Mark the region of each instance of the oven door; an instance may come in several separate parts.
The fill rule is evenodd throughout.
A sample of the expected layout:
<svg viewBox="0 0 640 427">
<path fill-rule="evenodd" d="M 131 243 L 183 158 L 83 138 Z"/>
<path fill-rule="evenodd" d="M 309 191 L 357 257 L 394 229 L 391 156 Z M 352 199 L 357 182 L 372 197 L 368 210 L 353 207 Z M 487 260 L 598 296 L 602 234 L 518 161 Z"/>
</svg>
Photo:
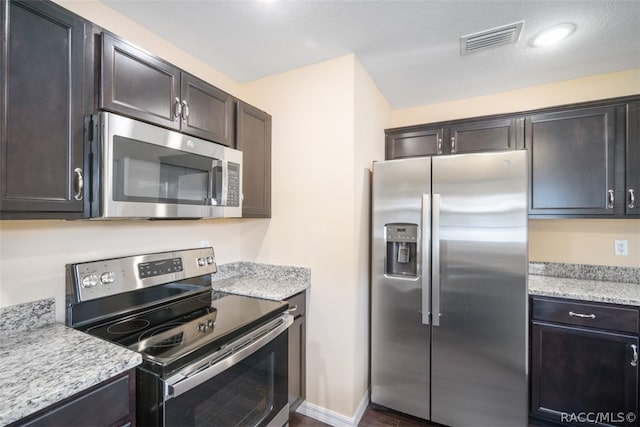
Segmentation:
<svg viewBox="0 0 640 427">
<path fill-rule="evenodd" d="M 292 316 L 285 314 L 276 320 L 229 344 L 214 354 L 206 357 L 163 380 L 164 397 L 163 410 L 164 426 L 221 426 L 225 427 L 240 426 L 274 426 L 281 427 L 288 423 L 288 335 L 287 330 L 293 321 Z"/>
<path fill-rule="evenodd" d="M 98 117 L 101 150 L 95 160 L 95 167 L 101 172 L 93 176 L 99 183 L 99 212 L 92 210 L 92 217 L 113 218 L 133 217 L 138 218 L 204 218 L 241 216 L 241 152 L 223 146 L 103 111 Z"/>
</svg>

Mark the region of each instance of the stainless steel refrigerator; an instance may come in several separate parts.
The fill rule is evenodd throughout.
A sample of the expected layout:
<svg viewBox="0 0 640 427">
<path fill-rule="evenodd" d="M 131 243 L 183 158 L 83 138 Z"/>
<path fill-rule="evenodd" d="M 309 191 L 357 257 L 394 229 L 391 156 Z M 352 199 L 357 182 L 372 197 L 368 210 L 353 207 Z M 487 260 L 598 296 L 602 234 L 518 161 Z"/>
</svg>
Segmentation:
<svg viewBox="0 0 640 427">
<path fill-rule="evenodd" d="M 525 151 L 468 154 L 376 162 L 373 167 L 372 222 L 371 326 L 371 402 L 379 405 L 434 422 L 457 427 L 515 427 L 527 425 L 527 350 L 527 276 L 528 266 L 527 243 L 527 164 Z"/>
</svg>

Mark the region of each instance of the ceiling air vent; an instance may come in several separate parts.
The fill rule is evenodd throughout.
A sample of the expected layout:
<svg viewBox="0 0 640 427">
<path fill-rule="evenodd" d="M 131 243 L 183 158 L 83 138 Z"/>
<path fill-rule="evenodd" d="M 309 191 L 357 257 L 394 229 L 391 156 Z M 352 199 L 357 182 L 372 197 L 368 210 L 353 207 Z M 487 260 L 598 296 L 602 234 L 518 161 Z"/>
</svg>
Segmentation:
<svg viewBox="0 0 640 427">
<path fill-rule="evenodd" d="M 519 39 L 524 22 L 523 20 L 518 22 L 460 37 L 461 38 L 461 55 L 464 55 L 489 48 L 514 43 Z"/>
</svg>

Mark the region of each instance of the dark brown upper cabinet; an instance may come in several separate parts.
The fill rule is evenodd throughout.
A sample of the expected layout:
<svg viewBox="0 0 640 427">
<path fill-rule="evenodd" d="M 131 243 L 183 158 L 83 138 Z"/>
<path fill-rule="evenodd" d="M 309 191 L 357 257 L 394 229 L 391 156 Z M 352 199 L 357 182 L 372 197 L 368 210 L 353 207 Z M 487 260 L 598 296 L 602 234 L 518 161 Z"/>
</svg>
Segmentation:
<svg viewBox="0 0 640 427">
<path fill-rule="evenodd" d="M 526 118 L 525 143 L 530 153 L 530 199 L 529 214 L 545 216 L 571 215 L 588 216 L 592 215 L 607 216 L 616 214 L 616 200 L 622 196 L 622 191 L 616 191 L 615 180 L 616 106 L 597 107 L 530 115 Z"/>
<path fill-rule="evenodd" d="M 454 125 L 450 126 L 449 151 L 450 154 L 455 154 L 494 151 L 502 151 L 519 149 L 523 149 L 523 142 L 524 118 L 508 118 L 504 119 L 489 120 L 473 123 Z"/>
<path fill-rule="evenodd" d="M 243 152 L 243 217 L 264 218 L 271 218 L 271 116 L 265 112 L 238 100 L 237 109 L 237 148 Z"/>
<path fill-rule="evenodd" d="M 385 160 L 430 156 L 443 154 L 443 147 L 444 129 L 440 127 L 429 127 L 422 129 L 409 131 L 403 130 L 390 130 L 386 132 L 385 155 Z"/>
<path fill-rule="evenodd" d="M 627 105 L 627 133 L 626 144 L 625 183 L 626 181 L 624 200 L 626 216 L 640 215 L 640 102 L 635 102 Z"/>
<path fill-rule="evenodd" d="M 475 153 L 480 152 L 522 149 L 524 145 L 523 139 L 524 119 L 520 118 L 507 117 L 503 118 L 475 120 L 464 120 L 423 125 L 392 129 L 386 130 L 385 155 L 386 160 L 447 154 Z"/>
<path fill-rule="evenodd" d="M 0 175 L 1 187 L 0 214 L 2 218 L 82 218 L 86 210 L 87 188 L 84 184 L 85 174 L 83 140 L 83 120 L 86 97 L 84 86 L 84 59 L 85 21 L 49 2 L 33 1 L 3 1 L 1 13 L 2 27 L 2 51 L 0 57 L 0 78 L 3 89 L 0 94 Z"/>
<path fill-rule="evenodd" d="M 119 113 L 135 118 L 228 146 L 234 146 L 233 123 L 233 99 L 230 95 L 162 60 L 138 48 L 107 33 L 102 33 L 102 40 L 100 95 L 99 108 Z"/>
</svg>

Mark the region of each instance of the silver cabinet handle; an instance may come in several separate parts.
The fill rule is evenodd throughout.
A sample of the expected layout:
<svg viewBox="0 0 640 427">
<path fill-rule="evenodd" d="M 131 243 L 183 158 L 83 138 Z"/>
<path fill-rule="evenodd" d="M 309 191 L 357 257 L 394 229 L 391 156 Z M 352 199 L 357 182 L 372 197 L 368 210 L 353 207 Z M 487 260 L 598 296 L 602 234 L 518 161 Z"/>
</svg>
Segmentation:
<svg viewBox="0 0 640 427">
<path fill-rule="evenodd" d="M 596 319 L 596 315 L 594 314 L 585 314 L 577 313 L 570 311 L 569 310 L 569 315 L 573 317 L 586 318 Z"/>
<path fill-rule="evenodd" d="M 455 153 L 456 152 L 455 137 L 451 137 L 451 153 Z"/>
<path fill-rule="evenodd" d="M 441 315 L 440 308 L 440 290 L 441 286 L 440 267 L 440 214 L 441 194 L 433 194 L 432 197 L 433 201 L 432 214 L 432 239 L 433 241 L 432 256 L 432 322 L 433 326 L 440 326 L 439 319 Z"/>
<path fill-rule="evenodd" d="M 629 202 L 628 207 L 632 209 L 635 208 L 635 196 L 633 188 L 628 190 L 629 198 Z"/>
<path fill-rule="evenodd" d="M 442 154 L 442 138 L 440 137 L 438 137 L 437 144 L 437 154 Z"/>
<path fill-rule="evenodd" d="M 607 207 L 608 209 L 612 209 L 614 206 L 614 200 L 615 202 L 614 194 L 614 190 L 608 190 L 608 203 Z"/>
<path fill-rule="evenodd" d="M 80 168 L 75 168 L 74 170 L 74 174 L 76 178 L 77 187 L 76 188 L 76 192 L 74 195 L 74 199 L 79 201 L 83 199 L 83 189 L 84 185 L 83 174 L 83 170 Z"/>
<path fill-rule="evenodd" d="M 631 362 L 630 361 L 631 366 L 635 366 L 634 367 L 638 365 L 638 352 L 637 345 L 633 344 L 631 344 L 631 348 L 633 352 L 633 358 Z"/>
<path fill-rule="evenodd" d="M 181 105 L 180 100 L 177 96 L 174 101 L 174 112 L 173 110 L 174 116 L 174 121 L 179 121 L 182 115 L 182 103 Z"/>
<path fill-rule="evenodd" d="M 287 314 L 288 313 L 294 312 L 298 310 L 298 306 L 297 304 L 292 306 L 287 310 Z"/>
<path fill-rule="evenodd" d="M 183 100 L 182 102 L 182 106 L 181 110 L 182 114 L 182 119 L 183 123 L 186 123 L 189 116 L 189 108 L 186 100 Z"/>
</svg>

